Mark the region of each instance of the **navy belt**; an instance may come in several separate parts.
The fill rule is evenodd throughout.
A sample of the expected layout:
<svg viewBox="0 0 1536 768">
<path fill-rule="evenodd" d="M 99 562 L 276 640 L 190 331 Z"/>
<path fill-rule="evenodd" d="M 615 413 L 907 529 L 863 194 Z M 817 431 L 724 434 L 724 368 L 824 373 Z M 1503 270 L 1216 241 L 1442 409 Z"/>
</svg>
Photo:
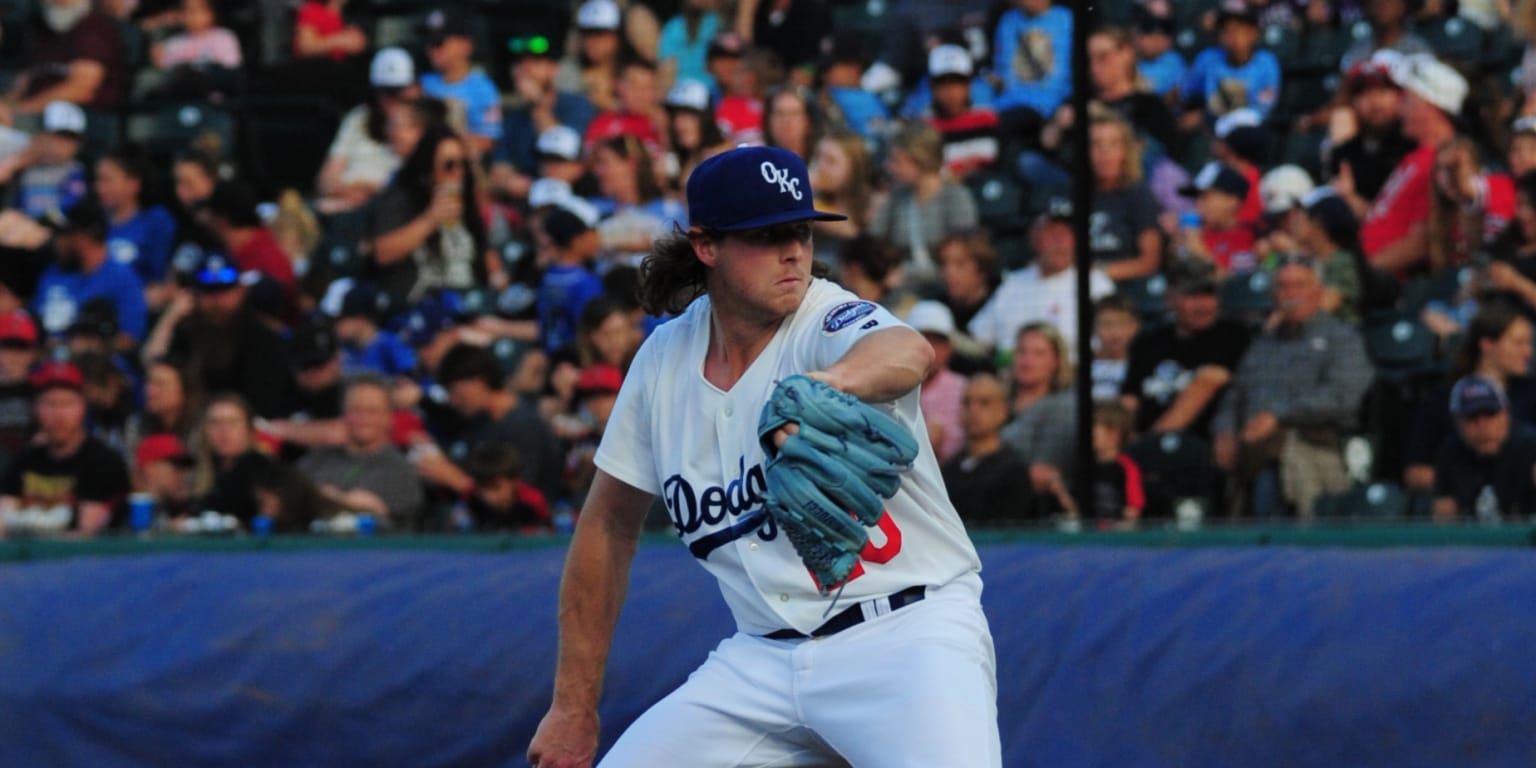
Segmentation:
<svg viewBox="0 0 1536 768">
<path fill-rule="evenodd" d="M 811 632 L 810 636 L 793 629 L 781 629 L 763 636 L 769 639 L 779 640 L 806 639 L 810 637 L 818 638 L 833 635 L 857 625 L 872 617 L 866 617 L 862 605 L 856 603 L 833 617 L 825 623 Z M 921 601 L 925 598 L 925 587 L 920 585 L 907 588 L 892 594 L 887 598 L 882 598 L 889 601 L 889 611 L 893 611 Z"/>
</svg>

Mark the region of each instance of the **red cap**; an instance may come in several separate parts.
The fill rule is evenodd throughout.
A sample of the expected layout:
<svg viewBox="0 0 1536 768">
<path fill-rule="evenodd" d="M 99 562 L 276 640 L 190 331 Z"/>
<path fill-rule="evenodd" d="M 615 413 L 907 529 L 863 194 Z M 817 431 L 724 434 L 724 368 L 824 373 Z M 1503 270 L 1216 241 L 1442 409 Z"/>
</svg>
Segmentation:
<svg viewBox="0 0 1536 768">
<path fill-rule="evenodd" d="M 139 468 L 158 461 L 169 461 L 180 464 L 184 464 L 190 462 L 190 457 L 182 440 L 173 434 L 160 433 L 146 436 L 140 442 L 136 450 L 136 462 Z"/>
<path fill-rule="evenodd" d="M 36 345 L 39 339 L 37 327 L 30 315 L 24 310 L 16 309 L 9 312 L 0 313 L 0 341 L 22 341 L 28 344 Z"/>
<path fill-rule="evenodd" d="M 582 370 L 577 381 L 575 389 L 579 393 L 611 393 L 616 394 L 620 389 L 622 382 L 622 374 L 615 366 L 604 364 L 596 364 Z"/>
<path fill-rule="evenodd" d="M 43 364 L 33 372 L 28 381 L 35 392 L 40 393 L 48 389 L 59 387 L 69 388 L 77 391 L 83 389 L 83 376 L 77 367 L 72 363 L 59 361 L 50 361 Z"/>
</svg>

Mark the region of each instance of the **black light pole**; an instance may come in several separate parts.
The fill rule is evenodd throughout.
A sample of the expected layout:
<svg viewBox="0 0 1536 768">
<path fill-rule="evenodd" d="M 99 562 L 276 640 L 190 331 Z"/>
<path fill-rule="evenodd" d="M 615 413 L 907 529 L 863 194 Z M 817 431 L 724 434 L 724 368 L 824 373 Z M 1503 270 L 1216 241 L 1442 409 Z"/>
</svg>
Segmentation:
<svg viewBox="0 0 1536 768">
<path fill-rule="evenodd" d="M 1071 52 L 1072 107 L 1074 119 L 1071 131 L 1073 147 L 1071 162 L 1073 182 L 1073 201 L 1072 224 L 1076 246 L 1077 342 L 1076 390 L 1077 394 L 1076 467 L 1072 490 L 1080 514 L 1091 504 L 1096 462 L 1092 445 L 1092 310 L 1089 279 L 1092 266 L 1090 223 L 1093 195 L 1090 155 L 1089 106 L 1091 85 L 1087 49 L 1091 20 L 1097 16 L 1097 2 L 1087 1 L 1073 4 Z"/>
</svg>

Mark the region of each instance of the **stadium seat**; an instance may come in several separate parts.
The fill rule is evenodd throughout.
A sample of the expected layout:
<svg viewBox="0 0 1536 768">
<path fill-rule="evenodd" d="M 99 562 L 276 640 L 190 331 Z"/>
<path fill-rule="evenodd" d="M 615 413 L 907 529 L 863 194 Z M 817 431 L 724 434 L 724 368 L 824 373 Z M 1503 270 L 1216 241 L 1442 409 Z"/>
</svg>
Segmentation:
<svg viewBox="0 0 1536 768">
<path fill-rule="evenodd" d="M 1338 72 L 1341 60 L 1351 41 L 1349 33 L 1331 25 L 1312 25 L 1308 24 L 1299 34 L 1296 56 L 1286 73 L 1288 82 L 1295 75 Z"/>
<path fill-rule="evenodd" d="M 1451 303 L 1465 286 L 1475 275 L 1475 271 L 1467 266 L 1449 266 L 1426 277 L 1416 277 L 1405 284 L 1403 292 L 1403 307 L 1406 312 L 1416 317 L 1430 302 Z"/>
<path fill-rule="evenodd" d="M 1372 321 L 1364 329 L 1364 337 L 1368 353 L 1376 369 L 1377 377 L 1388 381 L 1402 381 L 1434 369 L 1437 343 L 1434 335 L 1416 316 L 1398 315 Z"/>
<path fill-rule="evenodd" d="M 1165 299 L 1167 280 L 1163 274 L 1155 274 L 1150 276 L 1119 281 L 1116 285 L 1116 291 L 1130 302 L 1135 313 L 1144 324 L 1153 325 L 1159 324 L 1168 318 L 1170 311 Z"/>
<path fill-rule="evenodd" d="M 1270 25 L 1263 30 L 1262 44 L 1274 54 L 1283 70 L 1290 69 L 1295 66 L 1301 51 L 1299 34 L 1294 30 L 1288 27 L 1277 25 Z"/>
<path fill-rule="evenodd" d="M 1273 308 L 1272 279 L 1268 272 L 1257 270 L 1249 273 L 1230 275 L 1219 285 L 1218 300 L 1222 314 L 1235 320 L 1256 326 L 1261 323 Z"/>
<path fill-rule="evenodd" d="M 1415 30 L 1442 59 L 1452 63 L 1467 66 L 1476 65 L 1483 57 L 1484 35 L 1479 27 L 1456 15 L 1442 20 L 1416 25 Z"/>
<path fill-rule="evenodd" d="M 88 166 L 106 152 L 118 146 L 122 139 L 123 125 L 122 118 L 114 112 L 95 110 L 86 110 L 86 130 L 83 136 L 81 155 Z"/>
<path fill-rule="evenodd" d="M 125 139 L 141 144 L 148 151 L 155 165 L 164 166 L 175 153 L 193 145 L 222 154 L 230 153 L 234 145 L 236 124 L 232 115 L 223 109 L 203 103 L 184 103 L 141 108 L 130 112 L 125 125 Z"/>
<path fill-rule="evenodd" d="M 1201 516 L 1212 511 L 1210 502 L 1216 490 L 1218 474 L 1211 460 L 1210 446 L 1203 439 L 1190 434 L 1170 432 L 1145 436 L 1127 446 L 1126 452 L 1137 464 L 1141 470 L 1147 505 L 1143 513 L 1145 517 L 1154 518 L 1184 517 L 1179 508 L 1192 501 L 1199 505 Z"/>
<path fill-rule="evenodd" d="M 1321 180 L 1325 176 L 1322 157 L 1322 146 L 1325 136 L 1325 130 L 1320 129 L 1308 132 L 1286 131 L 1278 137 L 1279 145 L 1277 151 L 1278 159 L 1277 164 L 1294 164 L 1307 171 L 1312 178 Z"/>
<path fill-rule="evenodd" d="M 1318 517 L 1343 518 L 1401 518 L 1407 516 L 1409 509 L 1408 497 L 1404 490 L 1396 483 L 1377 482 L 1368 484 L 1357 485 L 1344 492 L 1320 496 L 1314 504 L 1314 515 Z"/>
<path fill-rule="evenodd" d="M 1033 262 L 1035 254 L 1026 233 L 1006 233 L 1001 235 L 994 235 L 993 242 L 1001 264 L 1004 271 L 1011 271 L 1027 267 Z"/>
<path fill-rule="evenodd" d="M 1025 194 L 1022 186 L 1006 172 L 997 170 L 983 170 L 971 174 L 964 180 L 975 201 L 981 224 L 995 233 L 1016 231 L 1024 228 L 1025 222 L 1024 210 Z"/>
</svg>

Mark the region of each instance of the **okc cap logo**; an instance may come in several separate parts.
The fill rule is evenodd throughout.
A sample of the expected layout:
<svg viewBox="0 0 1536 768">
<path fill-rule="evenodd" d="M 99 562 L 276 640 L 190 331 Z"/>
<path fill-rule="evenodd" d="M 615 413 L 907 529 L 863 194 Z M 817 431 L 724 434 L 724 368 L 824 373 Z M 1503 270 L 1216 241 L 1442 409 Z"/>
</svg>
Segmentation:
<svg viewBox="0 0 1536 768">
<path fill-rule="evenodd" d="M 788 193 L 797 201 L 802 200 L 802 194 L 799 188 L 800 179 L 791 177 L 790 169 L 778 167 L 770 161 L 764 161 L 760 166 L 760 171 L 765 181 L 770 184 L 777 184 L 780 193 Z"/>
<path fill-rule="evenodd" d="M 691 223 L 694 227 L 721 232 L 737 232 L 799 221 L 843 221 L 847 216 L 816 211 L 806 165 L 800 157 L 782 148 L 759 146 L 743 146 L 722 152 L 707 159 L 697 166 L 689 177 L 686 193 Z"/>
</svg>

